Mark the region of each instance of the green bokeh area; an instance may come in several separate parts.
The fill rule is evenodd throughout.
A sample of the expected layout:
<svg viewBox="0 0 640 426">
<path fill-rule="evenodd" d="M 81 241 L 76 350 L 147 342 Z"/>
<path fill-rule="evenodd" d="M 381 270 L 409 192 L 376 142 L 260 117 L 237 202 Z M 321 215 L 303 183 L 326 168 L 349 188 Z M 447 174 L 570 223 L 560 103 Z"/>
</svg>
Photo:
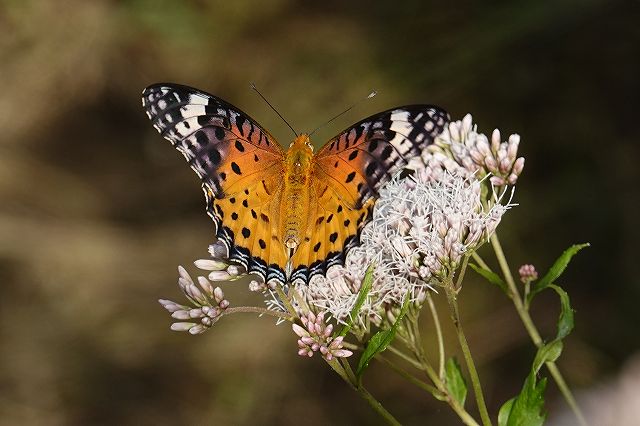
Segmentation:
<svg viewBox="0 0 640 426">
<path fill-rule="evenodd" d="M 575 258 L 559 282 L 570 293 L 577 324 L 558 363 L 575 390 L 589 389 L 619 373 L 640 348 L 637 264 L 639 193 L 640 2 L 596 0 L 441 2 L 147 1 L 1 1 L 0 7 L 0 424 L 66 425 L 79 424 L 259 424 L 272 425 L 377 424 L 381 421 L 319 358 L 305 359 L 296 356 L 296 337 L 287 324 L 276 327 L 271 319 L 238 315 L 223 319 L 209 333 L 195 337 L 169 331 L 170 318 L 156 301 L 159 297 L 179 299 L 176 267 L 206 256 L 213 234 L 198 181 L 177 152 L 155 132 L 141 109 L 140 92 L 151 83 L 166 81 L 192 85 L 222 97 L 252 115 L 287 147 L 292 133 L 248 87 L 253 81 L 298 131 L 309 131 L 375 88 L 379 94 L 313 135 L 316 146 L 364 116 L 401 104 L 426 103 L 441 105 L 458 119 L 470 111 L 481 132 L 519 133 L 526 165 L 513 200 L 520 205 L 505 215 L 499 231 L 512 267 L 531 262 L 544 271 L 569 244 L 587 241 L 593 244 Z M 535 352 L 512 307 L 497 288 L 469 273 L 460 301 L 466 332 L 477 361 L 491 413 L 519 390 Z M 403 424 L 459 424 L 447 406 L 411 387 L 374 361 L 364 377 L 369 389 Z M 559 303 L 551 291 L 536 298 L 532 313 L 548 341 L 553 338 Z M 224 286 L 232 305 L 263 303 L 243 282 Z M 547 394 L 550 421 L 566 408 L 550 379 Z M 423 330 L 429 353 L 434 354 L 432 326 L 425 314 Z M 448 327 L 447 348 L 455 349 L 455 339 Z"/>
</svg>

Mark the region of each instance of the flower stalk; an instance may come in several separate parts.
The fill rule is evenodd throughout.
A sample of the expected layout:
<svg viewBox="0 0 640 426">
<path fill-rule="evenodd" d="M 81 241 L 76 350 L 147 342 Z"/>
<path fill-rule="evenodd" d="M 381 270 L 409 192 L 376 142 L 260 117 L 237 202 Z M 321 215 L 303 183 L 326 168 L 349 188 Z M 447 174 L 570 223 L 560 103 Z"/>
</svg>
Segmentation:
<svg viewBox="0 0 640 426">
<path fill-rule="evenodd" d="M 471 380 L 478 409 L 484 426 L 491 426 L 492 424 L 486 405 L 478 373 L 474 363 L 468 343 L 462 327 L 457 300 L 457 294 L 452 281 L 449 281 L 449 285 L 445 285 L 445 290 L 453 323 L 455 328 L 458 339 L 465 361 L 469 375 Z"/>
<path fill-rule="evenodd" d="M 510 296 L 525 328 L 534 344 L 538 349 L 542 347 L 544 343 L 539 332 L 532 319 L 527 308 L 522 300 L 504 253 L 497 234 L 493 234 L 491 238 L 491 244 L 504 277 L 510 291 Z M 554 361 L 547 361 L 545 364 L 565 399 L 579 422 L 581 426 L 589 426 L 583 414 L 564 378 Z"/>
</svg>

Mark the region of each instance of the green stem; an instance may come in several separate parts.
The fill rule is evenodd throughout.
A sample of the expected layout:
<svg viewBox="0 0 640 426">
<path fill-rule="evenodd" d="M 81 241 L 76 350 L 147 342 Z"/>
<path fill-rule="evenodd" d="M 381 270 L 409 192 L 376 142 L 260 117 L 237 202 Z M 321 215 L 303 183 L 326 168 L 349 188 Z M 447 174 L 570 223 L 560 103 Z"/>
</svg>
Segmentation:
<svg viewBox="0 0 640 426">
<path fill-rule="evenodd" d="M 334 358 L 330 361 L 326 361 L 332 369 L 364 399 L 389 425 L 398 426 L 402 425 L 393 417 L 393 415 L 386 410 L 379 401 L 376 400 L 362 385 L 358 383 L 354 373 L 347 361 Z"/>
<path fill-rule="evenodd" d="M 299 317 L 298 316 L 288 296 L 284 291 L 280 285 L 276 285 L 275 288 L 276 292 L 285 306 L 288 312 L 295 318 Z"/>
<path fill-rule="evenodd" d="M 440 379 L 443 379 L 445 376 L 445 356 L 444 343 L 442 331 L 441 326 L 434 302 L 429 291 L 427 293 L 426 299 L 430 309 L 434 323 L 435 327 L 438 346 L 439 360 L 438 358 L 439 371 L 438 369 Z"/>
<path fill-rule="evenodd" d="M 418 361 L 414 359 L 400 350 L 390 345 L 387 348 L 389 351 L 395 354 L 410 364 L 417 369 L 422 370 L 424 370 L 423 365 Z"/>
<path fill-rule="evenodd" d="M 383 407 L 381 403 L 374 398 L 364 387 L 361 386 L 356 388 L 359 394 L 389 425 L 400 426 L 402 425 Z"/>
<path fill-rule="evenodd" d="M 386 348 L 421 371 L 425 372 L 441 394 L 446 396 L 444 399 L 461 419 L 465 425 L 472 426 L 479 426 L 479 425 L 457 400 L 451 395 L 443 380 L 442 381 L 427 359 L 423 357 L 419 362 L 403 352 L 392 346 Z M 435 394 L 434 397 L 438 398 Z"/>
<path fill-rule="evenodd" d="M 469 255 L 465 255 L 463 261 L 456 283 L 454 289 L 455 287 L 456 292 L 460 290 L 461 288 L 463 279 L 468 265 Z"/>
<path fill-rule="evenodd" d="M 439 390 L 446 395 L 446 401 L 463 422 L 465 424 L 469 426 L 479 426 L 475 419 L 469 414 L 455 397 L 451 394 L 444 381 L 437 376 L 435 371 L 426 358 L 421 360 L 422 364 L 422 369 L 429 377 Z"/>
<path fill-rule="evenodd" d="M 224 310 L 223 314 L 227 315 L 235 313 L 257 313 L 261 315 L 269 315 L 277 317 L 289 321 L 293 321 L 295 317 L 283 312 L 274 311 L 265 308 L 249 306 L 242 306 L 240 307 L 229 307 Z"/>
<path fill-rule="evenodd" d="M 459 315 L 458 306 L 456 298 L 456 293 L 452 282 L 448 282 L 444 286 L 452 317 L 460 345 L 461 349 L 463 353 L 474 391 L 476 401 L 483 425 L 486 426 L 491 426 L 491 422 L 485 402 L 479 377 L 465 336 L 462 327 Z"/>
<path fill-rule="evenodd" d="M 441 393 L 437 388 L 423 381 L 418 379 L 405 370 L 398 366 L 394 363 L 385 357 L 378 353 L 375 358 L 383 362 L 393 370 L 408 381 L 418 387 L 432 394 L 436 399 L 442 400 L 447 397 Z"/>
<path fill-rule="evenodd" d="M 539 349 L 544 343 L 529 313 L 524 304 L 514 280 L 497 235 L 495 232 L 491 237 L 491 242 L 499 264 L 511 293 L 511 298 L 520 317 L 535 346 Z M 546 366 L 551 374 L 568 404 L 581 425 L 587 426 L 588 424 L 575 399 L 570 389 L 566 383 L 555 362 L 546 362 Z M 486 266 L 480 265 L 482 268 Z"/>
</svg>

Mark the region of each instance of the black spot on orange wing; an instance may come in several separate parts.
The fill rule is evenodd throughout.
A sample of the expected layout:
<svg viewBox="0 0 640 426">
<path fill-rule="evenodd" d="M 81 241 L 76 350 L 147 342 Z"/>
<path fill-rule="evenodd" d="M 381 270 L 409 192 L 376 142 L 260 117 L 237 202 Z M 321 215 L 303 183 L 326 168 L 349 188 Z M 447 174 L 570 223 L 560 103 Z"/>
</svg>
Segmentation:
<svg viewBox="0 0 640 426">
<path fill-rule="evenodd" d="M 221 156 L 218 150 L 214 148 L 211 148 L 208 154 L 208 158 L 209 160 L 214 166 L 219 164 L 221 160 Z"/>
</svg>

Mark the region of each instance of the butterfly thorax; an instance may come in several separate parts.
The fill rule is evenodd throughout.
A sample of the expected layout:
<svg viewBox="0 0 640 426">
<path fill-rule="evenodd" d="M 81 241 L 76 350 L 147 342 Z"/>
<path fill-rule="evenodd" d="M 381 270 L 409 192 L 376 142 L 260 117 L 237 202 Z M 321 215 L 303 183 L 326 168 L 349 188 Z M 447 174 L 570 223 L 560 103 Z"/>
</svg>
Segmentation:
<svg viewBox="0 0 640 426">
<path fill-rule="evenodd" d="M 280 234 L 282 235 L 284 244 L 293 252 L 301 242 L 302 237 L 307 233 L 310 200 L 312 188 L 310 184 L 312 165 L 313 149 L 310 144 L 308 135 L 303 134 L 295 139 L 290 146 L 285 158 L 284 171 L 284 184 L 281 201 L 280 212 Z"/>
</svg>

